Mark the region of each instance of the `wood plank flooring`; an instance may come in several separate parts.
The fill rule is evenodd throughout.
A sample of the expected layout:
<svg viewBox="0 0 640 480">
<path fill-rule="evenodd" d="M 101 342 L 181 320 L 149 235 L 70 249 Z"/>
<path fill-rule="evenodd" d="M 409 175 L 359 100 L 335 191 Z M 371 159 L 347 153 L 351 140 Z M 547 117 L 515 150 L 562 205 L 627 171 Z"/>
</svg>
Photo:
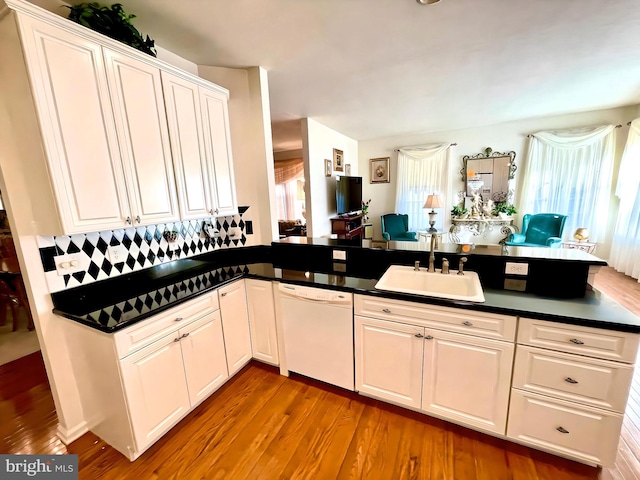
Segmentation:
<svg viewBox="0 0 640 480">
<path fill-rule="evenodd" d="M 600 470 L 508 442 L 298 376 L 281 377 L 276 369 L 256 362 L 250 364 L 133 463 L 89 432 L 66 448 L 55 435 L 56 415 L 39 352 L 0 367 L 0 453 L 78 453 L 80 461 L 80 478 L 87 479 L 263 479 L 309 478 L 314 479 L 356 478 L 377 479 L 527 480 L 640 479 L 640 368 L 636 373 L 622 433 L 618 457 L 613 467 Z M 606 292 L 617 300 L 615 282 L 620 281 L 630 288 L 628 308 L 639 315 L 640 284 L 635 294 L 632 285 L 614 273 L 597 274 L 614 293 Z"/>
</svg>

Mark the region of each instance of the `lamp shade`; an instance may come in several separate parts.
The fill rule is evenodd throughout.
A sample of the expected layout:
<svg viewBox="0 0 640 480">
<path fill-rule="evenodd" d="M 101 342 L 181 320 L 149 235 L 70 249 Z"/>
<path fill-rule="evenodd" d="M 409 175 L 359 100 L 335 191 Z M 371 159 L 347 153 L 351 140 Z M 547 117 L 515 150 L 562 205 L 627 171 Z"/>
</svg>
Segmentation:
<svg viewBox="0 0 640 480">
<path fill-rule="evenodd" d="M 440 199 L 439 195 L 435 194 L 431 195 L 428 195 L 427 199 L 423 207 L 424 208 L 442 208 L 441 200 Z"/>
<path fill-rule="evenodd" d="M 581 227 L 582 228 L 577 228 L 577 229 L 574 234 L 574 238 L 578 240 L 579 241 L 584 241 L 589 239 L 589 232 L 587 228 Z"/>
</svg>

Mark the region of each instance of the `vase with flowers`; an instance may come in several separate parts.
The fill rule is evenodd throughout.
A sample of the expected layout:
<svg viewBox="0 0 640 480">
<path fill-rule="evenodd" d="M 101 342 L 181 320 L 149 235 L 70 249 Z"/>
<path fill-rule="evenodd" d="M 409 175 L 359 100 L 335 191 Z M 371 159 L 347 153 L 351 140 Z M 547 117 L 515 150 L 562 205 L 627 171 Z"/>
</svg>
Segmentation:
<svg viewBox="0 0 640 480">
<path fill-rule="evenodd" d="M 362 209 L 363 220 L 364 222 L 368 221 L 368 209 L 371 202 L 371 199 L 370 199 L 365 202 L 364 200 L 362 203 Z"/>
</svg>

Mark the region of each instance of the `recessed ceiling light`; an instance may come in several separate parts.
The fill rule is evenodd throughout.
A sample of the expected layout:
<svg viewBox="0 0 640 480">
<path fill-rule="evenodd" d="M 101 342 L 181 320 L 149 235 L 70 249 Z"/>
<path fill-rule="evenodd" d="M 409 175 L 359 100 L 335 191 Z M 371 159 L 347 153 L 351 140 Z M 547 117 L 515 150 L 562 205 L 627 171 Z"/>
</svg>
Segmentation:
<svg viewBox="0 0 640 480">
<path fill-rule="evenodd" d="M 418 3 L 424 5 L 429 4 L 433 4 L 438 2 L 441 0 L 416 0 L 417 2 Z"/>
</svg>

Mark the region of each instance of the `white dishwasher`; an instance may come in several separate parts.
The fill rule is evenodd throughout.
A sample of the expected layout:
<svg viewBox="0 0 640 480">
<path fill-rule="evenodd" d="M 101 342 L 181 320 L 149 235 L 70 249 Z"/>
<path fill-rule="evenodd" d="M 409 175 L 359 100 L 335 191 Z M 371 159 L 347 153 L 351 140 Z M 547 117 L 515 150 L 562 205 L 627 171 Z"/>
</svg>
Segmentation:
<svg viewBox="0 0 640 480">
<path fill-rule="evenodd" d="M 354 382 L 353 304 L 352 294 L 343 292 L 281 283 L 278 290 L 280 299 L 286 369 L 334 385 L 353 391 L 355 389 Z"/>
</svg>

